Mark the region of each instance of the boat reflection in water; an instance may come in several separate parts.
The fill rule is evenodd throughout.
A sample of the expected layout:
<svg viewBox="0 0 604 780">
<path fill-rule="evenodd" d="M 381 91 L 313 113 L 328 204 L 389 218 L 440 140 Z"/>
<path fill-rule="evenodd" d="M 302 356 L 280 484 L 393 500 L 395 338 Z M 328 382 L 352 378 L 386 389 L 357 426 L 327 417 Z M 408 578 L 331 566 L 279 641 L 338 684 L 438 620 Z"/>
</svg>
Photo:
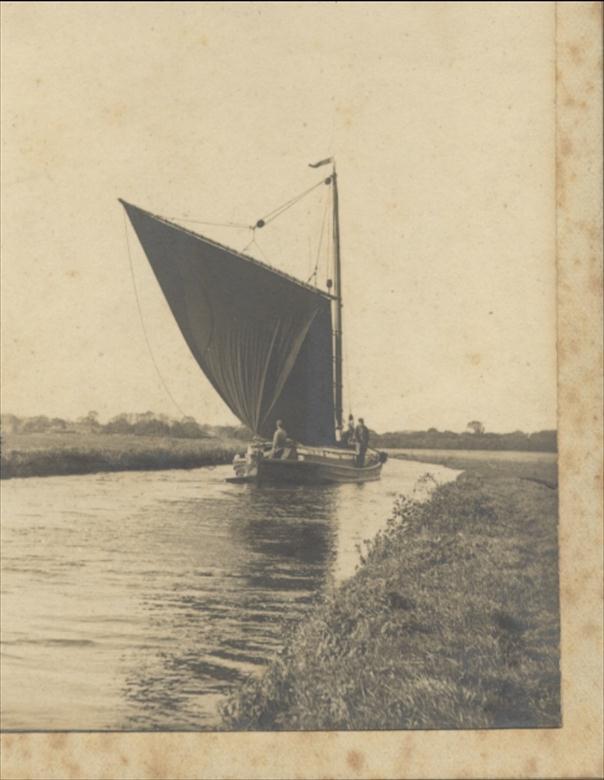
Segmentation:
<svg viewBox="0 0 604 780">
<path fill-rule="evenodd" d="M 128 728 L 197 728 L 217 724 L 217 704 L 234 686 L 249 674 L 262 669 L 282 644 L 288 626 L 298 621 L 330 581 L 337 552 L 337 530 L 338 496 L 336 488 L 308 489 L 287 487 L 259 489 L 251 486 L 232 488 L 228 496 L 228 516 L 220 520 L 207 515 L 215 509 L 204 500 L 187 508 L 192 523 L 211 524 L 211 541 L 203 534 L 199 556 L 200 568 L 192 566 L 186 579 L 175 579 L 168 590 L 151 589 L 144 597 L 147 619 L 154 625 L 152 632 L 166 637 L 166 643 L 129 674 L 123 692 L 132 712 L 128 719 Z M 208 557 L 213 567 L 208 571 Z"/>
</svg>

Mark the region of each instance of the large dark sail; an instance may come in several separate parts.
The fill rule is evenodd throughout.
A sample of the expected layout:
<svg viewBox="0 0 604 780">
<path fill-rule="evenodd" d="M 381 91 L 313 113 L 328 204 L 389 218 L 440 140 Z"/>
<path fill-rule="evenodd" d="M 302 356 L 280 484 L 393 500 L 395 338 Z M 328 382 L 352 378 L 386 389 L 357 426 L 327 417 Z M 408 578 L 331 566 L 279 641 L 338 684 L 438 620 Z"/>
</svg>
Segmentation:
<svg viewBox="0 0 604 780">
<path fill-rule="evenodd" d="M 259 262 L 122 201 L 124 206 L 183 336 L 200 367 L 233 413 L 255 433 L 267 438 L 274 432 L 276 419 L 282 418 L 289 435 L 305 444 L 317 445 L 334 443 L 334 420 L 331 301 L 329 296 Z"/>
</svg>

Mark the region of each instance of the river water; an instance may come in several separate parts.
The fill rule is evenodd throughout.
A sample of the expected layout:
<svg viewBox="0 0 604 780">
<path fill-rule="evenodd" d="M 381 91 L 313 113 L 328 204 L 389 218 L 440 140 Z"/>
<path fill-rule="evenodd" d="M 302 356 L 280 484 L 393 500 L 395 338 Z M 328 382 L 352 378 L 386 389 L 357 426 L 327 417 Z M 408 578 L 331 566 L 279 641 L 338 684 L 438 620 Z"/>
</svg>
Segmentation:
<svg viewBox="0 0 604 780">
<path fill-rule="evenodd" d="M 384 526 L 397 494 L 411 494 L 419 478 L 428 471 L 441 483 L 458 474 L 443 467 L 390 459 L 379 482 L 316 487 L 262 487 L 227 484 L 231 467 L 186 471 L 140 472 L 10 480 L 3 484 L 1 611 L 2 728 L 6 730 L 186 730 L 219 728 L 218 704 L 249 673 L 259 673 L 282 644 L 284 627 L 303 616 L 320 590 L 352 574 L 359 560 L 357 546 Z"/>
</svg>

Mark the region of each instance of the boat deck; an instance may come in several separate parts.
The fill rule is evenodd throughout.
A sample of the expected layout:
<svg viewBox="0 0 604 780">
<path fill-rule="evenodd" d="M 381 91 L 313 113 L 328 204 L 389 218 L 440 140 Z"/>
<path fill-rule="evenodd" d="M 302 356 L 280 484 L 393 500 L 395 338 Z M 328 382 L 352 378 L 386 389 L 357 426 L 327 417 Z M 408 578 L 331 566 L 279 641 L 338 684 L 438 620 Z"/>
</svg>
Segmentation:
<svg viewBox="0 0 604 780">
<path fill-rule="evenodd" d="M 359 467 L 356 462 L 357 457 L 355 451 L 336 448 L 312 447 L 301 446 L 297 450 L 296 457 L 277 459 L 265 458 L 259 462 L 257 478 L 259 482 L 281 482 L 307 484 L 319 484 L 345 482 L 361 482 L 379 479 L 381 474 L 382 460 L 379 453 L 373 450 L 367 450 L 365 465 Z"/>
</svg>

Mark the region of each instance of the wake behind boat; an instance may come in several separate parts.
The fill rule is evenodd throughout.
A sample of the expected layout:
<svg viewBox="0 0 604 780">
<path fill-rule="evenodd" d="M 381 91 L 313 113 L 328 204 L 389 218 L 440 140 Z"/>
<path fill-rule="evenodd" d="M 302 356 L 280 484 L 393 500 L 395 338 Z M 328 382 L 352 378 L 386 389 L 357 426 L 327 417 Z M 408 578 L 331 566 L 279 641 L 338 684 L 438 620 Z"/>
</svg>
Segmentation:
<svg viewBox="0 0 604 780">
<path fill-rule="evenodd" d="M 378 479 L 386 456 L 369 448 L 365 434 L 343 441 L 342 309 L 338 190 L 335 162 L 330 158 L 310 167 L 332 164 L 332 173 L 297 198 L 324 184 L 330 187 L 332 204 L 333 276 L 323 290 L 154 214 L 121 200 L 188 347 L 207 378 L 235 416 L 253 432 L 255 438 L 245 454 L 235 458 L 235 481 L 322 483 L 327 482 L 355 482 Z M 281 420 L 285 436 L 282 446 L 275 446 L 274 436 Z M 283 212 L 278 209 L 251 229 L 260 229 Z"/>
</svg>

